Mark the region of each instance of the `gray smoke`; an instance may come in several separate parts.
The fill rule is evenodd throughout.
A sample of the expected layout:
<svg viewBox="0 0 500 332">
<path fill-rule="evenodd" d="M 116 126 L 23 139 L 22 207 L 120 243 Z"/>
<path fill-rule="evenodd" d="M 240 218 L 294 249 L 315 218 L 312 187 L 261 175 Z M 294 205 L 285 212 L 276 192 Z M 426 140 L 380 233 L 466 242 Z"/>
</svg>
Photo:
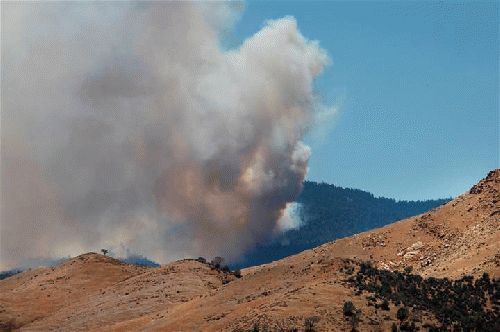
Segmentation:
<svg viewBox="0 0 500 332">
<path fill-rule="evenodd" d="M 1 191 L 1 267 L 10 268 L 29 258 L 43 256 L 60 257 L 103 248 L 134 251 L 161 262 L 192 255 L 235 257 L 280 229 L 280 220 L 287 204 L 296 200 L 307 172 L 310 149 L 300 141 L 314 120 L 314 110 L 320 106 L 312 91 L 312 83 L 329 62 L 326 52 L 300 34 L 292 16 L 269 22 L 237 49 L 223 50 L 220 37 L 237 22 L 241 8 L 238 3 L 138 2 L 114 3 L 25 2 L 3 4 L 2 38 Z"/>
</svg>

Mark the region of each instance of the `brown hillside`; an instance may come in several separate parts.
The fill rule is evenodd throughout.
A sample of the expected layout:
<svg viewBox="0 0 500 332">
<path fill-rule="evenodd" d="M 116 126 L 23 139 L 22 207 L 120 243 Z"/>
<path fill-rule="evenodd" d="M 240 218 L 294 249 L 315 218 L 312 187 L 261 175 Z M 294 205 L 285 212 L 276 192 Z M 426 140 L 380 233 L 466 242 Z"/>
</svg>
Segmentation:
<svg viewBox="0 0 500 332">
<path fill-rule="evenodd" d="M 360 260 L 371 260 L 377 264 L 379 268 L 394 269 L 401 269 L 406 266 L 413 266 L 415 271 L 425 276 L 445 277 L 458 278 L 464 275 L 476 275 L 487 272 L 494 276 L 500 276 L 500 169 L 496 169 L 467 192 L 452 201 L 426 213 L 387 226 L 383 228 L 356 235 L 333 242 L 326 245 L 332 255 Z"/>
<path fill-rule="evenodd" d="M 217 288 L 222 285 L 222 280 L 234 280 L 234 276 L 213 270 L 207 265 L 191 260 L 178 261 L 158 268 L 149 268 L 126 264 L 112 258 L 93 253 L 89 253 L 72 259 L 54 268 L 40 268 L 8 278 L 0 282 L 0 302 L 2 306 L 0 310 L 0 322 L 11 322 L 22 331 L 37 331 L 58 330 L 62 331 L 85 330 L 142 316 L 189 301 Z"/>
<path fill-rule="evenodd" d="M 392 323 L 397 322 L 396 315 L 397 307 L 391 303 L 389 311 L 376 310 L 373 306 L 367 307 L 366 293 L 361 295 L 347 281 L 349 268 L 355 268 L 360 262 L 370 260 L 381 269 L 400 270 L 413 265 L 414 272 L 427 276 L 458 278 L 467 274 L 477 275 L 487 272 L 493 277 L 500 277 L 500 170 L 495 170 L 466 193 L 446 204 L 427 213 L 372 231 L 341 239 L 275 262 L 243 270 L 241 278 L 213 269 L 208 265 L 192 260 L 179 261 L 156 268 L 137 267 L 94 253 L 86 254 L 72 259 L 57 267 L 36 269 L 0 281 L 0 320 L 5 328 L 18 328 L 22 331 L 233 331 L 239 327 L 248 332 L 256 322 L 272 331 L 294 328 L 304 331 L 306 319 L 316 316 L 320 318 L 314 325 L 316 331 L 350 330 L 349 320 L 343 315 L 343 303 L 350 300 L 361 310 L 359 331 L 389 331 Z M 430 312 L 413 310 L 411 315 L 418 315 L 418 322 L 436 322 L 435 317 Z"/>
<path fill-rule="evenodd" d="M 52 315 L 71 304 L 77 303 L 91 294 L 144 272 L 145 268 L 125 264 L 112 258 L 92 253 L 88 253 L 69 260 L 59 266 L 51 268 L 44 267 L 31 270 L 0 281 L 0 321 L 5 322 L 12 321 L 15 326 L 23 326 Z"/>
</svg>

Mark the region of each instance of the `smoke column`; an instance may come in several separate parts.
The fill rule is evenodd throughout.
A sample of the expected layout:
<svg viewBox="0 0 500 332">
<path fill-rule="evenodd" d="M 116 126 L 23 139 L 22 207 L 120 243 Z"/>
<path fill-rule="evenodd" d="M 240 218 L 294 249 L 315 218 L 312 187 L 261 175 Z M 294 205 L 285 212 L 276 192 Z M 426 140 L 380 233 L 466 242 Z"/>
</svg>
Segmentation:
<svg viewBox="0 0 500 332">
<path fill-rule="evenodd" d="M 312 84 L 329 62 L 326 52 L 300 34 L 292 16 L 269 22 L 237 49 L 223 50 L 220 37 L 237 22 L 241 9 L 238 3 L 138 2 L 117 3 L 23 2 L 3 4 L 2 37 L 1 194 L 1 268 L 12 268 L 33 257 L 60 257 L 105 248 L 114 250 L 127 249 L 162 262 L 193 255 L 234 257 L 280 230 L 279 220 L 300 192 L 307 171 L 310 149 L 300 141 L 312 123 L 318 103 L 312 92 Z"/>
</svg>

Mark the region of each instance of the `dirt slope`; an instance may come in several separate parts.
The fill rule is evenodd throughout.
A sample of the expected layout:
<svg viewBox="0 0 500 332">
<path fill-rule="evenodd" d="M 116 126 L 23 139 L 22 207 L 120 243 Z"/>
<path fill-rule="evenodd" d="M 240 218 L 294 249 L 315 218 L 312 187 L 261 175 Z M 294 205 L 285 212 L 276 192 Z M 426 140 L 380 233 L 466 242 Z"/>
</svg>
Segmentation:
<svg viewBox="0 0 500 332">
<path fill-rule="evenodd" d="M 305 320 L 316 315 L 321 319 L 314 324 L 316 331 L 349 330 L 351 326 L 341 310 L 345 301 L 352 301 L 356 307 L 362 308 L 360 331 L 390 330 L 391 323 L 396 322 L 396 307 L 392 305 L 389 311 L 378 311 L 373 307 L 366 307 L 366 295 L 359 296 L 346 280 L 349 276 L 346 271 L 360 262 L 371 260 L 377 267 L 390 270 L 400 270 L 412 265 L 415 272 L 427 276 L 458 278 L 464 275 L 488 273 L 493 277 L 500 277 L 500 170 L 495 170 L 469 191 L 456 199 L 427 213 L 375 230 L 335 241 L 276 262 L 242 270 L 242 279 L 212 268 L 208 265 L 192 260 L 179 261 L 156 268 L 147 268 L 125 264 L 111 258 L 93 253 L 78 256 L 57 267 L 36 269 L 0 281 L 0 321 L 6 330 L 17 328 L 21 331 L 230 331 L 240 328 L 249 331 L 256 322 L 270 331 L 294 328 L 304 329 Z M 419 319 L 423 322 L 434 322 L 433 315 L 424 311 Z"/>
<path fill-rule="evenodd" d="M 221 286 L 223 280 L 232 280 L 236 277 L 213 270 L 207 265 L 191 260 L 180 261 L 156 268 L 140 267 L 123 263 L 115 259 L 93 253 L 89 253 L 72 259 L 54 268 L 40 268 L 8 278 L 0 282 L 0 322 L 13 321 L 14 326 L 19 327 L 21 331 L 36 331 L 59 330 L 63 331 L 84 330 L 142 316 L 189 301 Z"/>
<path fill-rule="evenodd" d="M 453 200 L 427 213 L 398 222 L 379 229 L 338 240 L 327 245 L 328 249 L 332 255 L 339 257 L 346 257 L 362 260 L 371 260 L 377 264 L 379 268 L 394 269 L 401 269 L 407 266 L 413 266 L 416 272 L 426 276 L 458 278 L 464 275 L 476 275 L 487 272 L 494 276 L 500 276 L 500 168 L 489 173 L 487 177 L 474 186 L 469 191 Z"/>
<path fill-rule="evenodd" d="M 54 314 L 60 310 L 97 292 L 101 289 L 114 285 L 136 275 L 143 273 L 146 268 L 124 264 L 114 259 L 92 253 L 88 253 L 67 261 L 59 266 L 51 268 L 45 267 L 31 270 L 0 281 L 0 321 L 4 322 L 13 321 L 14 326 L 22 326 Z"/>
</svg>

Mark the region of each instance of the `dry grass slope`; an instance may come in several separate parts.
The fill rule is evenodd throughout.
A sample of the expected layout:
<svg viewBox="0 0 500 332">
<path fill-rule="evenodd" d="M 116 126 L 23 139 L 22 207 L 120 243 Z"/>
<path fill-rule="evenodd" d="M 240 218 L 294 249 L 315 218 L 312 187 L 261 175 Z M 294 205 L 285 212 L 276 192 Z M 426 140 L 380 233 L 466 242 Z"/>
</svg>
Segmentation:
<svg viewBox="0 0 500 332">
<path fill-rule="evenodd" d="M 54 268 L 38 268 L 0 281 L 0 322 L 5 330 L 40 331 L 220 331 L 251 330 L 255 323 L 271 332 L 296 328 L 304 332 L 307 321 L 317 331 L 350 330 L 357 321 L 359 331 L 389 331 L 393 323 L 399 324 L 397 317 L 398 308 L 391 302 L 387 311 L 367 305 L 366 293 L 362 294 L 347 280 L 362 262 L 370 260 L 379 269 L 402 270 L 412 265 L 413 272 L 421 275 L 457 279 L 465 275 L 481 276 L 486 271 L 492 278 L 500 276 L 500 170 L 496 169 L 464 195 L 436 209 L 382 228 L 335 241 L 276 262 L 242 270 L 243 277 L 239 278 L 194 260 L 183 260 L 155 268 L 141 267 L 122 263 L 112 258 L 93 253 L 78 256 Z M 437 322 L 432 312 L 410 310 L 410 315 L 417 315 L 420 324 Z M 348 301 L 362 310 L 356 320 L 343 314 L 343 305 Z"/>
</svg>

